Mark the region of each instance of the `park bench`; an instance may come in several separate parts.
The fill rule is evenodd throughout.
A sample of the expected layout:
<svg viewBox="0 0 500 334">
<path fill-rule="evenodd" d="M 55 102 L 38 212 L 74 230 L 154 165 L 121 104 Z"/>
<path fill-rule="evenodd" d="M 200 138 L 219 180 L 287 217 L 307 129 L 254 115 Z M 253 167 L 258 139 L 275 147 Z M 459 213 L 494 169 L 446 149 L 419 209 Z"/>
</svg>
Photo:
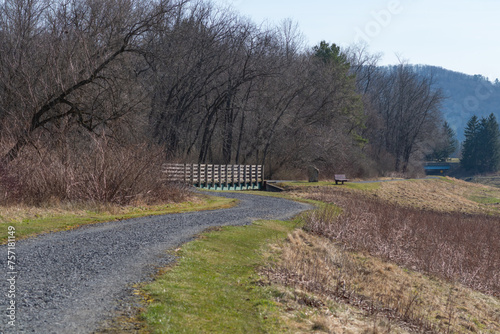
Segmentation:
<svg viewBox="0 0 500 334">
<path fill-rule="evenodd" d="M 345 174 L 335 174 L 334 179 L 335 179 L 335 183 L 338 184 L 338 182 L 342 182 L 343 185 L 344 183 L 345 182 L 350 181 L 346 178 Z"/>
</svg>

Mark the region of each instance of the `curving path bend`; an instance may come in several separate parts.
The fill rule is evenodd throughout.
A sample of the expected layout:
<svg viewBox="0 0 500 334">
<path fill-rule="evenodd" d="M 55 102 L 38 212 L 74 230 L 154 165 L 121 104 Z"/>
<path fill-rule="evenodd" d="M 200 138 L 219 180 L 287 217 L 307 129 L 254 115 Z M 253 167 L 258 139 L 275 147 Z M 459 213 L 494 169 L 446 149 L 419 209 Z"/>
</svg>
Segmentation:
<svg viewBox="0 0 500 334">
<path fill-rule="evenodd" d="M 246 225 L 257 219 L 288 219 L 302 211 L 309 209 L 308 205 L 278 198 L 237 193 L 220 193 L 216 195 L 240 199 L 240 204 L 234 208 L 212 211 L 207 211 L 147 217 L 122 221 L 89 225 L 73 230 L 48 234 L 17 242 L 15 250 L 17 259 L 15 289 L 16 314 L 15 327 L 10 326 L 7 310 L 10 300 L 7 296 L 10 287 L 7 263 L 7 245 L 0 246 L 0 266 L 3 278 L 0 283 L 2 294 L 0 298 L 0 333 L 69 333 L 74 334 L 95 332 L 103 322 L 111 317 L 118 306 L 117 301 L 130 293 L 132 284 L 148 280 L 158 267 L 167 265 L 175 259 L 165 251 L 188 241 L 208 227 L 227 225 Z"/>
</svg>

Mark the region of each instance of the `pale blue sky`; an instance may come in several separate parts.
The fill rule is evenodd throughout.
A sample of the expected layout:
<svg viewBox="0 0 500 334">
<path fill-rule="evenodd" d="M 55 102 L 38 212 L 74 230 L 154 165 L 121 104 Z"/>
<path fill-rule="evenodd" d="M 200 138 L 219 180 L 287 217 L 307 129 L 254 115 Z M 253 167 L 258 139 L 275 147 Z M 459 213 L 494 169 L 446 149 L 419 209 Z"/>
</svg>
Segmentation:
<svg viewBox="0 0 500 334">
<path fill-rule="evenodd" d="M 284 19 L 290 18 L 297 22 L 306 39 L 308 45 L 312 46 L 323 40 L 343 46 L 348 46 L 360 40 L 367 42 L 371 53 L 383 53 L 381 64 L 397 63 L 397 55 L 411 63 L 435 65 L 469 74 L 481 74 L 492 80 L 500 77 L 500 0 L 494 0 L 353 0 L 331 1 L 321 0 L 215 0 L 216 3 L 230 5 L 239 13 L 250 18 L 258 24 L 266 20 L 270 24 L 277 24 Z"/>
</svg>

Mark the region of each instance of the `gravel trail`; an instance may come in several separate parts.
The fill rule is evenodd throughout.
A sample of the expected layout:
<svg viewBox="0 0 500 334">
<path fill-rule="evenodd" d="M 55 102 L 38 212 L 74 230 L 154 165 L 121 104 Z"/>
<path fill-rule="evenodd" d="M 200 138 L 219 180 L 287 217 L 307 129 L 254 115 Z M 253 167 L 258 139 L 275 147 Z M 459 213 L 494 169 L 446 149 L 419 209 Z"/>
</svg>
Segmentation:
<svg viewBox="0 0 500 334">
<path fill-rule="evenodd" d="M 0 246 L 0 267 L 4 273 L 0 286 L 2 293 L 0 300 L 1 317 L 0 324 L 0 333 L 66 333 L 70 334 L 91 333 L 99 328 L 100 324 L 111 317 L 118 306 L 117 301 L 130 293 L 132 284 L 148 280 L 159 266 L 164 266 L 174 260 L 166 251 L 190 240 L 198 233 L 211 226 L 250 224 L 254 219 L 288 219 L 311 206 L 278 198 L 236 193 L 220 194 L 216 195 L 240 199 L 240 204 L 233 208 L 214 211 L 207 211 L 147 217 L 122 221 L 89 225 L 73 230 L 48 234 L 31 239 L 22 240 L 16 243 L 15 251 L 17 259 L 16 267 L 15 296 L 16 309 L 15 328 L 8 324 L 8 307 L 11 299 L 7 297 L 10 287 L 7 265 L 7 245 Z"/>
</svg>

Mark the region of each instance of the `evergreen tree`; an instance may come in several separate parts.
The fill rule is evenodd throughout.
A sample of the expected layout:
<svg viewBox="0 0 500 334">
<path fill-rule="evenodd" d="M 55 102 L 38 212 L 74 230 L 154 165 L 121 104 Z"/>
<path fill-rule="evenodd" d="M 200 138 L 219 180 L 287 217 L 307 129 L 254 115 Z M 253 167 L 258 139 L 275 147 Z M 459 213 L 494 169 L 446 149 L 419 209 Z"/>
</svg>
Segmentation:
<svg viewBox="0 0 500 334">
<path fill-rule="evenodd" d="M 465 139 L 463 146 L 461 165 L 465 169 L 469 171 L 484 173 L 485 172 L 495 172 L 499 170 L 500 166 L 500 130 L 499 125 L 493 113 L 487 118 L 482 118 L 480 120 L 474 115 L 468 122 L 465 131 Z"/>
<path fill-rule="evenodd" d="M 321 41 L 319 45 L 313 47 L 314 55 L 326 64 L 332 64 L 340 66 L 345 70 L 348 70 L 350 65 L 347 60 L 347 56 L 341 51 L 340 47 L 333 43 L 331 45 L 325 41 Z"/>
<path fill-rule="evenodd" d="M 465 170 L 470 171 L 477 168 L 478 162 L 477 156 L 478 150 L 477 143 L 478 145 L 478 137 L 480 125 L 478 118 L 475 114 L 467 123 L 465 130 L 465 140 L 463 144 L 462 154 L 461 165 Z"/>
<path fill-rule="evenodd" d="M 488 118 L 482 118 L 480 124 L 480 130 L 478 138 L 479 155 L 478 158 L 478 168 L 480 172 L 495 172 L 499 170 L 500 166 L 500 132 L 499 125 L 494 114 L 490 114 Z"/>
<path fill-rule="evenodd" d="M 444 149 L 445 157 L 445 159 L 450 157 L 451 155 L 457 151 L 458 147 L 458 141 L 456 138 L 456 133 L 451 127 L 448 122 L 444 122 L 443 129 L 444 135 L 446 139 L 446 145 Z"/>
</svg>

